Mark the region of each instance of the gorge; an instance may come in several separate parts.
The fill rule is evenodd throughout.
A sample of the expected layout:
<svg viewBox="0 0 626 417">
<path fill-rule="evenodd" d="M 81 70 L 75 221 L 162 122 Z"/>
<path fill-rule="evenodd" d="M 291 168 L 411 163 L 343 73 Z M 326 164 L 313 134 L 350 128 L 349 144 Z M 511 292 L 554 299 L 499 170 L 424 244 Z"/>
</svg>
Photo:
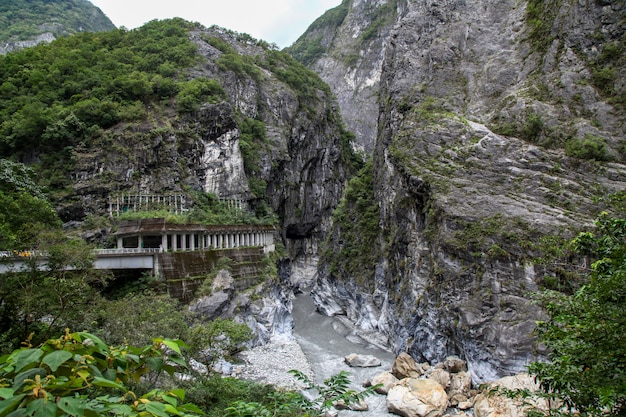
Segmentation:
<svg viewBox="0 0 626 417">
<path fill-rule="evenodd" d="M 185 195 L 192 208 L 227 201 L 277 226 L 277 275 L 237 292 L 228 278 L 213 284 L 213 296 L 200 297 L 189 304 L 209 320 L 219 316 L 246 322 L 255 332 L 257 345 L 268 342 L 274 334 L 291 333 L 294 294 L 309 290 L 319 313 L 349 319 L 363 339 L 390 347 L 394 355 L 406 351 L 418 362 L 438 363 L 452 355 L 466 360 L 474 385 L 521 372 L 529 362 L 545 357 L 532 335 L 535 323 L 546 315 L 530 298 L 536 290 L 566 288 L 586 260 L 557 253 L 579 231 L 589 229 L 602 211 L 623 218 L 626 183 L 626 143 L 624 139 L 626 4 L 617 0 L 346 0 L 319 18 L 294 45 L 281 52 L 263 41 L 219 27 L 206 28 L 178 19 L 149 23 L 137 30 L 78 35 L 6 55 L 0 62 L 1 156 L 31 166 L 67 229 L 102 247 L 115 231 L 109 202 L 122 195 Z"/>
</svg>

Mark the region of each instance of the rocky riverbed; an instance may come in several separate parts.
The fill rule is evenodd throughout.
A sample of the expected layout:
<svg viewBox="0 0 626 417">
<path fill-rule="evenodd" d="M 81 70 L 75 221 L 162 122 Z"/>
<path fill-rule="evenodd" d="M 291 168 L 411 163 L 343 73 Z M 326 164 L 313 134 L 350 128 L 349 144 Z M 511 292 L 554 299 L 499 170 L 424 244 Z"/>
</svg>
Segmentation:
<svg viewBox="0 0 626 417">
<path fill-rule="evenodd" d="M 270 343 L 242 352 L 239 356 L 243 363 L 232 366 L 231 376 L 239 378 L 290 389 L 300 389 L 305 386 L 297 380 L 288 371 L 295 369 L 307 375 L 310 379 L 314 381 L 314 373 L 311 365 L 298 342 L 294 339 L 287 336 L 273 337 Z"/>
</svg>

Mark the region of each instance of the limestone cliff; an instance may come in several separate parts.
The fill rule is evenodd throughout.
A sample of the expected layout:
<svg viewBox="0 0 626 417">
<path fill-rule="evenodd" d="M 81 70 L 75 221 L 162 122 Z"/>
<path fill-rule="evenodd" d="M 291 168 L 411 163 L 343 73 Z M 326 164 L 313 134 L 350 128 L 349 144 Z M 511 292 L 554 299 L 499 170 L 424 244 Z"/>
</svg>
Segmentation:
<svg viewBox="0 0 626 417">
<path fill-rule="evenodd" d="M 346 314 L 365 330 L 378 330 L 386 334 L 396 351 L 408 350 L 415 358 L 435 362 L 456 353 L 468 360 L 475 382 L 521 371 L 526 363 L 540 356 L 533 345 L 531 331 L 541 312 L 528 299 L 528 294 L 543 285 L 544 274 L 565 274 L 535 262 L 546 252 L 545 236 L 558 235 L 565 239 L 590 222 L 602 209 L 611 209 L 606 196 L 626 189 L 624 134 L 624 2 L 615 1 L 443 1 L 398 2 L 397 23 L 388 37 L 379 41 L 384 47 L 379 95 L 378 136 L 373 154 L 371 210 L 377 214 L 378 233 L 358 251 L 349 251 L 346 236 L 354 234 L 354 225 L 338 220 L 321 266 L 315 294 L 320 309 L 330 314 Z M 335 255 L 363 256 L 366 268 Z M 364 204 L 362 195 L 343 208 L 348 212 Z"/>
<path fill-rule="evenodd" d="M 373 151 L 377 132 L 378 98 L 379 85 L 385 49 L 392 29 L 396 21 L 401 1 L 393 0 L 344 0 L 341 5 L 328 11 L 314 22 L 300 38 L 290 47 L 285 50 L 318 73 L 331 88 L 338 100 L 343 118 L 348 129 L 356 134 L 355 147 L 369 154 Z"/>
</svg>

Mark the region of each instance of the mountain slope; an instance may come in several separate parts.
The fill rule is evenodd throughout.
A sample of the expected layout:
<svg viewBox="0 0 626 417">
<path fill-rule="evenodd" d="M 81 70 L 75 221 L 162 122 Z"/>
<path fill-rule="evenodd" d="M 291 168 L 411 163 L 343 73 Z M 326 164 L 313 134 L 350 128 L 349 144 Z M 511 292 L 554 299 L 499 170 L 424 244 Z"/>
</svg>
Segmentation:
<svg viewBox="0 0 626 417">
<path fill-rule="evenodd" d="M 341 5 L 328 11 L 314 22 L 300 38 L 290 47 L 285 50 L 315 71 L 328 83 L 339 102 L 343 118 L 349 130 L 356 134 L 355 146 L 369 155 L 373 150 L 377 132 L 378 96 L 379 83 L 385 47 L 391 31 L 396 22 L 399 4 L 403 2 L 397 0 L 383 1 L 360 1 L 344 0 Z"/>
<path fill-rule="evenodd" d="M 273 49 L 266 43 L 220 28 L 207 29 L 178 19 L 150 23 L 136 30 L 78 34 L 0 57 L 0 81 L 3 91 L 0 101 L 0 155 L 32 165 L 65 223 L 74 224 L 108 214 L 108 199 L 123 195 L 185 195 L 188 201 L 209 195 L 243 205 L 261 216 L 278 213 L 283 242 L 293 256 L 313 255 L 319 241 L 323 239 L 330 214 L 340 197 L 352 157 L 349 134 L 344 130 L 332 94 L 318 76 L 286 54 Z"/>
<path fill-rule="evenodd" d="M 438 362 L 452 353 L 467 358 L 475 382 L 522 371 L 526 363 L 541 354 L 533 344 L 531 332 L 542 312 L 528 300 L 529 293 L 540 288 L 568 289 L 575 286 L 576 259 L 563 263 L 548 261 L 579 230 L 590 225 L 603 209 L 624 216 L 623 209 L 613 203 L 625 200 L 626 181 L 624 137 L 624 23 L 626 16 L 624 2 L 490 1 L 449 1 L 397 2 L 397 22 L 387 37 L 377 40 L 384 45 L 378 92 L 377 137 L 371 170 L 350 186 L 322 260 L 315 294 L 320 309 L 331 314 L 346 314 L 366 331 L 377 329 L 385 333 L 396 350 L 410 352 L 415 358 Z M 346 236 L 371 236 L 371 229 L 379 229 L 370 240 L 355 244 Z M 359 223 L 364 209 L 373 214 L 368 222 Z M 338 64 L 345 74 L 369 65 L 357 64 L 349 70 Z M 332 45 L 312 67 L 334 53 Z M 335 77 L 328 84 L 336 87 L 344 78 Z M 384 2 L 351 2 L 361 7 Z M 371 192 L 362 186 L 370 176 Z M 350 28 L 343 25 L 338 33 L 350 33 Z"/>
<path fill-rule="evenodd" d="M 53 2 L 42 0 L 5 0 L 0 5 L 0 55 L 8 52 L 35 45 L 41 42 L 49 42 L 56 38 L 80 32 L 94 32 L 107 31 L 115 28 L 112 22 L 96 7 L 89 0 L 62 0 Z"/>
</svg>

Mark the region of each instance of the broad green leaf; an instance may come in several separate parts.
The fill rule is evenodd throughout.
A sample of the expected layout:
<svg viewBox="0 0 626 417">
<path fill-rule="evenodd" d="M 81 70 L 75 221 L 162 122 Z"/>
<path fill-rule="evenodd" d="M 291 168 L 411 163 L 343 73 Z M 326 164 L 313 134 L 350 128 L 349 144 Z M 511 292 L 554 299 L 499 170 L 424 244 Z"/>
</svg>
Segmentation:
<svg viewBox="0 0 626 417">
<path fill-rule="evenodd" d="M 95 377 L 93 381 L 93 385 L 110 388 L 114 388 L 119 389 L 127 392 L 127 388 L 125 386 L 114 381 L 99 377 Z"/>
<path fill-rule="evenodd" d="M 163 339 L 162 343 L 180 355 L 182 354 L 181 352 L 180 345 L 180 341 L 168 339 Z"/>
<path fill-rule="evenodd" d="M 109 352 L 109 348 L 107 344 L 102 341 L 101 339 L 94 335 L 90 333 L 84 332 L 78 332 L 78 334 L 81 338 L 82 343 L 85 344 L 85 340 L 91 340 L 101 353 L 105 353 Z"/>
<path fill-rule="evenodd" d="M 110 368 L 106 369 L 102 375 L 102 377 L 107 379 L 110 380 L 115 380 L 117 376 L 117 372 L 113 369 Z M 94 374 L 94 377 L 98 376 Z"/>
<path fill-rule="evenodd" d="M 169 417 L 169 415 L 166 410 L 166 406 L 164 404 L 156 402 L 150 402 L 146 404 L 145 409 L 148 412 L 158 417 Z"/>
<path fill-rule="evenodd" d="M 164 400 L 163 401 L 175 407 L 177 406 L 178 402 L 177 398 L 173 396 L 164 394 L 160 397 Z"/>
<path fill-rule="evenodd" d="M 55 416 L 58 410 L 56 405 L 53 401 L 41 398 L 30 402 L 26 408 L 27 415 L 38 416 Z"/>
<path fill-rule="evenodd" d="M 194 404 L 190 403 L 186 403 L 188 404 L 183 404 L 179 406 L 178 407 L 179 412 L 180 411 L 193 413 L 201 415 L 205 414 L 199 407 Z"/>
<path fill-rule="evenodd" d="M 6 415 L 8 416 L 5 417 L 25 417 L 27 414 L 27 412 L 26 408 L 20 408 Z"/>
<path fill-rule="evenodd" d="M 79 417 L 83 416 L 85 409 L 86 402 L 83 398 L 69 397 L 62 397 L 57 401 L 57 405 L 60 409 L 66 413 L 71 416 L 75 416 Z"/>
<path fill-rule="evenodd" d="M 58 367 L 73 357 L 72 353 L 62 350 L 57 350 L 45 356 L 42 362 L 50 367 L 53 373 L 58 369 Z"/>
<path fill-rule="evenodd" d="M 138 355 L 132 354 L 126 354 L 126 358 L 127 358 L 132 361 L 136 363 L 140 363 L 140 357 Z"/>
<path fill-rule="evenodd" d="M 9 398 L 0 402 L 0 417 L 4 417 L 5 416 L 16 408 L 17 408 L 20 403 L 25 396 L 25 393 L 17 396 Z"/>
<path fill-rule="evenodd" d="M 34 369 L 29 369 L 15 376 L 13 383 L 13 390 L 17 391 L 21 388 L 24 383 L 25 379 L 34 379 L 36 375 L 45 376 L 45 370 L 42 368 L 32 368 Z"/>
<path fill-rule="evenodd" d="M 162 370 L 164 363 L 164 361 L 162 357 L 148 357 L 145 362 L 149 369 L 153 371 L 157 371 L 157 372 Z"/>
<path fill-rule="evenodd" d="M 187 364 L 185 360 L 182 356 L 172 356 L 168 358 L 171 361 L 181 366 L 186 368 L 187 366 Z"/>
<path fill-rule="evenodd" d="M 26 349 L 19 352 L 15 358 L 16 365 L 15 372 L 20 372 L 21 370 L 29 365 L 37 366 L 44 352 L 40 349 Z"/>
<path fill-rule="evenodd" d="M 0 398 L 7 399 L 14 396 L 14 390 L 10 388 L 0 388 Z"/>
<path fill-rule="evenodd" d="M 170 393 L 178 398 L 178 399 L 183 400 L 185 399 L 185 390 L 183 389 L 174 389 L 170 391 Z"/>
<path fill-rule="evenodd" d="M 116 414 L 121 415 L 132 415 L 133 411 L 131 407 L 127 405 L 123 404 L 113 404 L 108 406 L 109 409 Z"/>
</svg>

